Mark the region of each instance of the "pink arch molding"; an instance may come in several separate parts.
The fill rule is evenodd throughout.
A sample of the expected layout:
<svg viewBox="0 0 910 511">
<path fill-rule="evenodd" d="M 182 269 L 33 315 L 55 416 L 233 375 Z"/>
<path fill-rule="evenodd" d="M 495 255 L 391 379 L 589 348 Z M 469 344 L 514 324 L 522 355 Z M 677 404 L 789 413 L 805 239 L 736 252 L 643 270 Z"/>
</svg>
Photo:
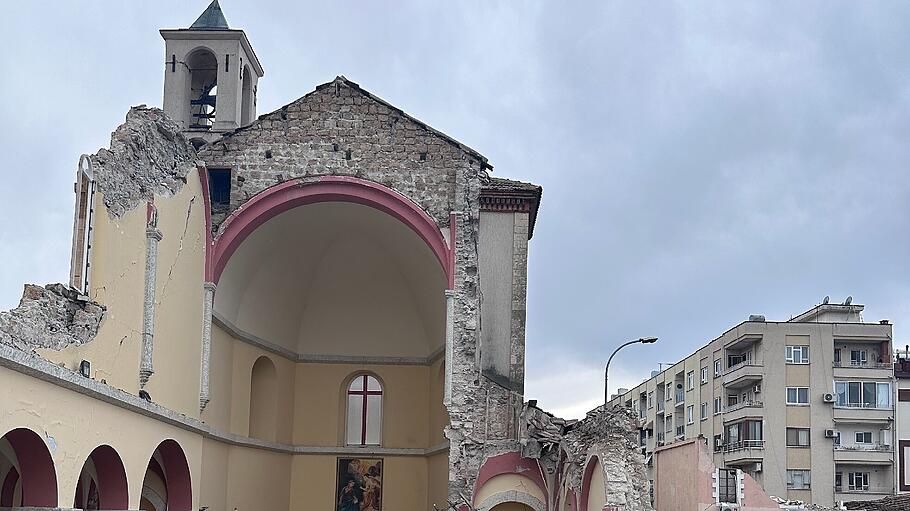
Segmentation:
<svg viewBox="0 0 910 511">
<path fill-rule="evenodd" d="M 277 215 L 296 207 L 323 202 L 347 202 L 368 206 L 391 215 L 409 227 L 426 243 L 437 259 L 451 288 L 453 283 L 453 272 L 454 254 L 433 219 L 409 199 L 391 189 L 363 179 L 340 176 L 323 176 L 314 181 L 290 180 L 265 190 L 248 201 L 226 219 L 214 244 L 210 264 L 207 264 L 207 278 L 217 283 L 231 256 L 240 245 L 256 228 Z"/>
<path fill-rule="evenodd" d="M 52 458 L 43 438 L 33 431 L 23 428 L 19 428 L 8 432 L 4 436 L 9 442 L 19 463 L 19 476 L 21 480 L 22 494 L 22 506 L 29 507 L 57 507 L 57 485 L 56 474 Z"/>
</svg>

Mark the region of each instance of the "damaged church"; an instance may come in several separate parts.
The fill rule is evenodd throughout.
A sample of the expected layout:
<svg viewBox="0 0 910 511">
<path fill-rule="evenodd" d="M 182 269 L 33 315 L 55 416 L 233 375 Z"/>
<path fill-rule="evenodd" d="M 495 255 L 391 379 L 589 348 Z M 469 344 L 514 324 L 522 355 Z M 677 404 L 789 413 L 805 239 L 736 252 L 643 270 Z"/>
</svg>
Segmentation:
<svg viewBox="0 0 910 511">
<path fill-rule="evenodd" d="M 0 507 L 165 511 L 337 510 L 584 511 L 651 509 L 635 421 L 628 410 L 595 410 L 580 422 L 557 419 L 524 400 L 527 261 L 541 200 L 541 186 L 491 176 L 492 166 L 481 153 L 432 128 L 341 76 L 274 111 L 257 117 L 257 92 L 264 70 L 244 31 L 230 28 L 216 0 L 189 28 L 160 30 L 165 49 L 163 109 L 135 106 L 111 136 L 110 147 L 78 159 L 70 281 L 66 285 L 26 286 L 20 305 L 0 316 Z"/>
</svg>

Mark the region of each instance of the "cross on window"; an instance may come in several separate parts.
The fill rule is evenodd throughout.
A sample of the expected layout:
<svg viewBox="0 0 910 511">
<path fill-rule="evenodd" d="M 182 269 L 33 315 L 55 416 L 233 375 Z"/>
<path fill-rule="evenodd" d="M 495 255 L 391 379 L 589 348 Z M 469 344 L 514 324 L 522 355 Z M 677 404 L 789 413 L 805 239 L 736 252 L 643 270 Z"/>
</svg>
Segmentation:
<svg viewBox="0 0 910 511">
<path fill-rule="evenodd" d="M 353 378 L 347 390 L 347 445 L 380 445 L 380 439 L 382 411 L 382 397 L 383 393 L 381 385 L 375 377 L 363 374 Z"/>
</svg>

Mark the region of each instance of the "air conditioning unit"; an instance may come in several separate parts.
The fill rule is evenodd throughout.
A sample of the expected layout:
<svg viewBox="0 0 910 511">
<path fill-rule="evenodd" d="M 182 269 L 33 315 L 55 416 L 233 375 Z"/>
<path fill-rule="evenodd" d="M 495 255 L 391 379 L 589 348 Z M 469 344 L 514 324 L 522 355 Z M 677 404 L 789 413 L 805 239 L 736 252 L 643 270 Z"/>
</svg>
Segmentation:
<svg viewBox="0 0 910 511">
<path fill-rule="evenodd" d="M 837 431 L 834 429 L 826 429 L 824 434 L 825 438 L 836 438 L 837 436 Z"/>
<path fill-rule="evenodd" d="M 823 402 L 828 403 L 834 403 L 835 401 L 835 395 L 832 393 L 824 393 L 823 396 Z"/>
<path fill-rule="evenodd" d="M 762 472 L 763 467 L 762 462 L 758 462 L 755 464 L 755 468 L 754 471 L 757 472 Z"/>
<path fill-rule="evenodd" d="M 761 393 L 761 384 L 758 384 L 753 387 L 753 393 L 757 393 L 755 394 Z"/>
</svg>

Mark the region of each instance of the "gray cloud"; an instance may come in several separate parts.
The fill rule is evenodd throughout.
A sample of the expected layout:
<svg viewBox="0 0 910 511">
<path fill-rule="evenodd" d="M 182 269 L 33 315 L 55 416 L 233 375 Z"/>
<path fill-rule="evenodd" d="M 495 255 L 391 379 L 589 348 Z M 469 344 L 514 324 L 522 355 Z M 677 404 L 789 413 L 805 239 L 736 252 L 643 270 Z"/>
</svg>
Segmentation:
<svg viewBox="0 0 910 511">
<path fill-rule="evenodd" d="M 901 344 L 902 323 L 910 320 L 907 219 L 910 105 L 908 5 L 893 2 L 693 3 L 650 4 L 593 2 L 586 4 L 463 2 L 438 6 L 416 1 L 344 3 L 225 2 L 221 2 L 231 25 L 245 28 L 267 72 L 260 86 L 259 112 L 271 111 L 341 74 L 489 156 L 497 175 L 532 180 L 545 187 L 543 207 L 531 249 L 528 340 L 528 396 L 557 411 L 575 415 L 601 398 L 601 364 L 620 340 L 643 335 L 662 336 L 657 347 L 636 347 L 617 358 L 610 377 L 616 386 L 632 384 L 660 362 L 677 360 L 754 312 L 785 320 L 829 295 L 838 300 L 850 294 L 867 306 L 866 319 L 892 318 Z M 164 48 L 156 29 L 189 25 L 207 2 L 97 2 L 60 2 L 53 11 L 25 1 L 9 5 L 0 26 L 14 46 L 0 57 L 5 73 L 0 86 L 0 141 L 4 170 L 0 196 L 0 307 L 13 306 L 24 282 L 62 281 L 67 277 L 72 207 L 71 181 L 78 155 L 102 146 L 131 103 L 160 104 Z"/>
</svg>

